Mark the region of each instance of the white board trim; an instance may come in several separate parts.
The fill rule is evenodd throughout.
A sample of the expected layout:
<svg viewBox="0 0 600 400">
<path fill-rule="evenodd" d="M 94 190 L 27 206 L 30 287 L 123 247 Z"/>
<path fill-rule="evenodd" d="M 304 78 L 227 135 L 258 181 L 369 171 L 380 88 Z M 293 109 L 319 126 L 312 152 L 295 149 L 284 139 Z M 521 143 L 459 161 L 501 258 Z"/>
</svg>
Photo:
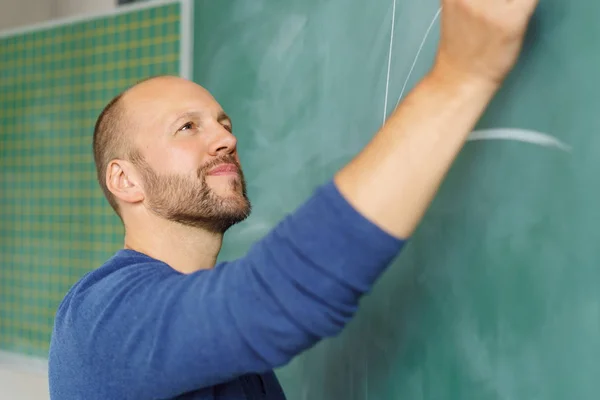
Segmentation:
<svg viewBox="0 0 600 400">
<path fill-rule="evenodd" d="M 181 77 L 189 80 L 193 80 L 193 48 L 194 28 L 193 24 L 194 12 L 194 0 L 181 0 L 180 32 L 180 70 L 179 72 Z"/>
</svg>

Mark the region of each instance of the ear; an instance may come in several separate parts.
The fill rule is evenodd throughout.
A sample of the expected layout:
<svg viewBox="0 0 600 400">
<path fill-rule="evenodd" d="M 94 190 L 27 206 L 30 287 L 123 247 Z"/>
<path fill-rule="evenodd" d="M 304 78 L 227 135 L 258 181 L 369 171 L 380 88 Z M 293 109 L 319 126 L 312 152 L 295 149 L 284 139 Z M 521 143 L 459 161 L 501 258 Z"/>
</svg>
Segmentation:
<svg viewBox="0 0 600 400">
<path fill-rule="evenodd" d="M 114 196 L 124 202 L 131 203 L 137 203 L 144 200 L 144 193 L 138 177 L 132 164 L 123 160 L 113 160 L 108 164 L 106 178 L 106 183 L 108 188 Z"/>
</svg>

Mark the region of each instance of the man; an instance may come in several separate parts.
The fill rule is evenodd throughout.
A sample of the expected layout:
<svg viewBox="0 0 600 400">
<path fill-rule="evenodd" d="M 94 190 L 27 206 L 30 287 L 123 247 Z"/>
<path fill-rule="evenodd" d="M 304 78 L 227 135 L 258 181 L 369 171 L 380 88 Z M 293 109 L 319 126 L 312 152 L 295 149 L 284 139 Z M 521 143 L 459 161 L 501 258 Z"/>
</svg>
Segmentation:
<svg viewBox="0 0 600 400">
<path fill-rule="evenodd" d="M 285 399 L 273 371 L 323 338 L 338 334 L 355 313 L 359 301 L 401 249 L 417 225 L 457 153 L 518 56 L 526 26 L 538 0 L 443 0 L 441 40 L 434 67 L 397 109 L 365 149 L 239 260 L 215 265 L 224 232 L 251 212 L 230 119 L 207 91 L 193 83 L 176 77 L 158 77 L 139 83 L 111 102 L 100 116 L 94 136 L 94 148 L 100 184 L 125 226 L 125 246 L 101 267 L 87 274 L 70 290 L 57 311 L 49 358 L 50 391 L 52 399 Z"/>
</svg>

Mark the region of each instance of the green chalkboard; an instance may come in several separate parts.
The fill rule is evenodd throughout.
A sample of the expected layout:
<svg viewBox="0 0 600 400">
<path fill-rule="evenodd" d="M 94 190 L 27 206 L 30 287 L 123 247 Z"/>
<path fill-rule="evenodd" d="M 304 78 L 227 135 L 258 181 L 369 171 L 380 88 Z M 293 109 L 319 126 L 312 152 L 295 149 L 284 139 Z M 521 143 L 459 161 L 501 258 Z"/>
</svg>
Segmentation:
<svg viewBox="0 0 600 400">
<path fill-rule="evenodd" d="M 465 147 L 408 247 L 365 299 L 356 318 L 339 337 L 327 340 L 278 371 L 290 399 L 428 399 L 598 399 L 600 390 L 600 252 L 597 248 L 600 193 L 600 95 L 600 53 L 598 49 L 600 3 L 593 1 L 542 0 L 531 25 L 521 59 Z M 231 0 L 223 2 L 205 0 L 196 2 L 195 80 L 210 89 L 233 118 L 255 213 L 227 234 L 222 259 L 238 257 L 364 146 L 383 121 L 386 87 L 390 112 L 405 86 L 408 91 L 431 66 L 439 33 L 439 21 L 432 22 L 439 8 L 439 1 L 377 0 L 366 1 L 318 0 L 264 1 Z M 393 9 L 395 16 L 391 57 L 389 57 Z"/>
</svg>

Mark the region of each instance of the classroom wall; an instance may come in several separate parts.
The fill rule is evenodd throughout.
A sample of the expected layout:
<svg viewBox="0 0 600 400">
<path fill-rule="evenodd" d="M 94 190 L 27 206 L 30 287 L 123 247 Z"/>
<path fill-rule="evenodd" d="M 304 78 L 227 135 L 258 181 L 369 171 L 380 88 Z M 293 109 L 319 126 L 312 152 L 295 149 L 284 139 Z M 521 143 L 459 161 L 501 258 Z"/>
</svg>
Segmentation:
<svg viewBox="0 0 600 400">
<path fill-rule="evenodd" d="M 53 19 L 69 17 L 78 15 L 98 12 L 116 7 L 116 0 L 0 0 L 0 31 L 34 24 Z M 43 368 L 38 367 L 32 368 L 17 362 L 4 360 L 4 362 L 0 362 L 0 400 L 49 400 L 47 375 Z"/>
<path fill-rule="evenodd" d="M 0 0 L 0 30 L 3 30 L 41 22 L 49 19 L 66 17 L 83 13 L 87 13 L 115 8 L 116 0 Z"/>
<path fill-rule="evenodd" d="M 67 16 L 107 10 L 115 7 L 117 0 L 56 0 L 57 4 L 56 10 L 56 14 L 58 17 Z"/>
<path fill-rule="evenodd" d="M 0 0 L 0 30 L 6 29 L 42 21 L 52 18 L 56 0 Z"/>
</svg>

